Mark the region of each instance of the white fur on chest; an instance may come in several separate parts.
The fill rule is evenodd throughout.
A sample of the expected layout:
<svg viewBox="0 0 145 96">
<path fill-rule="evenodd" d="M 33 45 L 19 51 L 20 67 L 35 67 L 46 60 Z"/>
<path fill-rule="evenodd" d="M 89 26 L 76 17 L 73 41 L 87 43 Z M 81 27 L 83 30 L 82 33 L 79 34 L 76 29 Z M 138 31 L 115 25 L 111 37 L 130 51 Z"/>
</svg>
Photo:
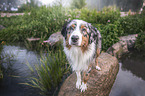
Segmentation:
<svg viewBox="0 0 145 96">
<path fill-rule="evenodd" d="M 88 50 L 83 53 L 81 49 L 81 47 L 72 46 L 69 50 L 65 45 L 65 41 L 64 43 L 64 51 L 71 66 L 73 71 L 86 71 L 87 70 L 89 65 L 93 60 L 93 59 L 95 52 L 95 44 L 93 43 L 88 46 Z"/>
</svg>

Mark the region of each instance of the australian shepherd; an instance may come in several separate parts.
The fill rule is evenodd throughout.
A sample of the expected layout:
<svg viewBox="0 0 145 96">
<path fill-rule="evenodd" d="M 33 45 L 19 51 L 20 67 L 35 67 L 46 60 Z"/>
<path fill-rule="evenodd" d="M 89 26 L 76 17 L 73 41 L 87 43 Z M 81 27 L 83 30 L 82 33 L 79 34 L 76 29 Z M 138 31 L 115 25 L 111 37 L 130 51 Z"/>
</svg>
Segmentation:
<svg viewBox="0 0 145 96">
<path fill-rule="evenodd" d="M 86 22 L 82 20 L 73 19 L 75 20 L 68 21 L 66 24 L 65 23 L 62 29 L 61 34 L 62 34 L 64 38 L 63 42 L 64 50 L 65 53 L 70 65 L 71 65 L 72 70 L 76 72 L 77 79 L 76 84 L 76 88 L 81 89 L 81 92 L 84 92 L 86 89 L 87 91 L 87 82 L 89 78 L 89 72 L 90 72 L 92 67 L 92 63 L 95 62 L 96 64 L 96 68 L 97 70 L 101 70 L 101 69 L 98 65 L 98 61 L 97 57 L 99 56 L 101 49 L 101 35 L 99 31 L 89 23 Z M 81 71 L 83 74 L 83 79 L 81 82 Z"/>
</svg>

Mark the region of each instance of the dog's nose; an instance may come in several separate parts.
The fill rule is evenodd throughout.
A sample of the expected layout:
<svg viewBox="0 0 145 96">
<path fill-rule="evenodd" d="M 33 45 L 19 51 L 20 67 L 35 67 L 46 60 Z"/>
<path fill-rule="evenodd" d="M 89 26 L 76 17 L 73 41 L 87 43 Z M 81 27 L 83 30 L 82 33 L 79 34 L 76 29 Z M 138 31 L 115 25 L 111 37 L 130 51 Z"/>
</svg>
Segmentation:
<svg viewBox="0 0 145 96">
<path fill-rule="evenodd" d="M 71 38 L 73 42 L 77 42 L 79 38 L 79 36 L 75 35 L 74 34 Z"/>
</svg>

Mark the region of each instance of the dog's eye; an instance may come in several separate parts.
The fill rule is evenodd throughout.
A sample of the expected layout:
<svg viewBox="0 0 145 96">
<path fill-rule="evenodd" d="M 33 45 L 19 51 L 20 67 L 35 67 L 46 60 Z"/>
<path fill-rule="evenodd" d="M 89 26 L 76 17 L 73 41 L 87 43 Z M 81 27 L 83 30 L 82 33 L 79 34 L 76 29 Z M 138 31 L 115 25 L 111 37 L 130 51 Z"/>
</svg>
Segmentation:
<svg viewBox="0 0 145 96">
<path fill-rule="evenodd" d="M 84 28 L 82 28 L 82 31 L 86 31 L 86 29 Z"/>
<path fill-rule="evenodd" d="M 73 28 L 71 25 L 70 30 L 74 30 L 74 26 Z"/>
</svg>

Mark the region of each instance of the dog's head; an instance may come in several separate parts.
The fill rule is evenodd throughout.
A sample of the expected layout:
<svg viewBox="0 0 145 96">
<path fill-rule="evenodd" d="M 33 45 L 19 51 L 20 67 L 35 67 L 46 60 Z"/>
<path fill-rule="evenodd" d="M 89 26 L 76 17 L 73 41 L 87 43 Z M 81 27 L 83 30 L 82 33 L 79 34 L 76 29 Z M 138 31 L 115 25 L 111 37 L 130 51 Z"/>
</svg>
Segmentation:
<svg viewBox="0 0 145 96">
<path fill-rule="evenodd" d="M 66 45 L 67 47 L 71 48 L 71 46 L 76 46 L 84 48 L 88 48 L 86 47 L 93 42 L 97 43 L 96 42 L 98 33 L 97 28 L 93 27 L 91 24 L 86 22 L 82 20 L 78 20 L 77 19 L 69 21 L 65 24 L 64 24 L 63 28 L 61 32 L 61 33 L 65 39 Z"/>
</svg>

